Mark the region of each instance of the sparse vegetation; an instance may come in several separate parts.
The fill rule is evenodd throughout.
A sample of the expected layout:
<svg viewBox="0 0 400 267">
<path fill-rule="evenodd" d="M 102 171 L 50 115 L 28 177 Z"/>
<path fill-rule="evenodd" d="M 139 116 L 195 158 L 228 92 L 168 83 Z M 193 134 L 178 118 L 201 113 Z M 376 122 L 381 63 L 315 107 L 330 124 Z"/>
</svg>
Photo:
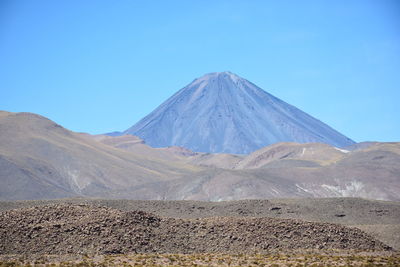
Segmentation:
<svg viewBox="0 0 400 267">
<path fill-rule="evenodd" d="M 400 266 L 400 255 L 391 253 L 350 253 L 346 251 L 321 251 L 319 255 L 314 251 L 294 251 L 293 253 L 287 252 L 283 252 L 275 254 L 137 254 L 115 255 L 94 255 L 86 258 L 75 256 L 58 256 L 50 255 L 41 257 L 39 262 L 32 257 L 24 258 L 18 258 L 17 256 L 7 255 L 0 256 L 0 267 L 10 267 L 19 266 L 26 267 L 30 266 L 41 267 L 81 267 L 104 266 L 209 266 L 303 266 L 394 266 Z M 69 257 L 69 259 L 64 258 Z"/>
</svg>

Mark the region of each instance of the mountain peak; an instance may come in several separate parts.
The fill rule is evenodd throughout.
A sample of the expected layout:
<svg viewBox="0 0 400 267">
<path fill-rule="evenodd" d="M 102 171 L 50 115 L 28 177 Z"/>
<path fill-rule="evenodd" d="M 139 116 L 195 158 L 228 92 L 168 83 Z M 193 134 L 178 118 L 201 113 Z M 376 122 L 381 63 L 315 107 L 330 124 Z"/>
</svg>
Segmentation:
<svg viewBox="0 0 400 267">
<path fill-rule="evenodd" d="M 241 80 L 242 78 L 235 74 L 229 71 L 225 71 L 223 72 L 214 72 L 206 74 L 195 80 L 204 81 L 212 81 L 216 79 L 229 79 L 235 81 Z"/>
<path fill-rule="evenodd" d="M 124 134 L 132 134 L 140 137 L 153 147 L 181 146 L 197 152 L 225 153 L 246 154 L 265 146 L 278 142 L 325 143 L 338 147 L 344 147 L 355 143 L 350 139 L 344 136 L 320 121 L 266 92 L 252 83 L 229 71 L 209 73 L 195 80 L 172 96 L 151 113 L 136 124 L 124 132 Z"/>
<path fill-rule="evenodd" d="M 203 75 L 202 77 L 211 76 L 226 76 L 233 75 L 238 77 L 239 76 L 229 71 L 224 71 L 222 72 L 214 72 L 208 73 Z"/>
</svg>

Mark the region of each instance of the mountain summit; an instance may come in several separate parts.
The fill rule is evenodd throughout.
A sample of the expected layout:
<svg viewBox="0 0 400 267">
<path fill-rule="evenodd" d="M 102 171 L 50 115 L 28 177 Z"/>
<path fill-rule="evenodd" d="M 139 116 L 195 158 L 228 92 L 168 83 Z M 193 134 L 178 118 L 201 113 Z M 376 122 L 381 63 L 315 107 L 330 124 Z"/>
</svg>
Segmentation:
<svg viewBox="0 0 400 267">
<path fill-rule="evenodd" d="M 207 74 L 197 79 L 176 93 L 152 112 L 123 133 L 136 135 L 144 139 L 146 143 L 154 147 L 180 146 L 200 152 L 246 154 L 268 145 L 279 142 L 294 142 L 305 143 L 312 142 L 325 143 L 338 147 L 343 147 L 354 144 L 353 141 L 320 121 L 266 92 L 252 83 L 230 72 L 217 72 Z"/>
</svg>

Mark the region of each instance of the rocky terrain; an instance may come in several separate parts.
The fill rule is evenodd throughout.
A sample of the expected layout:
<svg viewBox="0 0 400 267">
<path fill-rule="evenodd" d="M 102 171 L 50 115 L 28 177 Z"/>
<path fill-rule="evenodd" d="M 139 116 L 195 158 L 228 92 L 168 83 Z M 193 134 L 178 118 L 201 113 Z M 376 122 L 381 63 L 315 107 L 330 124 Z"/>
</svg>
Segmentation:
<svg viewBox="0 0 400 267">
<path fill-rule="evenodd" d="M 306 221 L 339 224 L 360 229 L 377 239 L 396 249 L 400 249 L 400 202 L 379 201 L 350 198 L 313 199 L 282 199 L 260 200 L 250 200 L 215 202 L 189 201 L 151 201 L 129 200 L 83 199 L 40 200 L 34 201 L 6 201 L 0 202 L 0 211 L 58 204 L 65 205 L 78 205 L 82 204 L 116 209 L 126 211 L 134 211 L 139 210 L 154 214 L 160 217 L 190 219 L 220 217 L 253 217 L 260 218 L 265 217 L 283 219 L 293 219 Z"/>
<path fill-rule="evenodd" d="M 155 201 L 88 199 L 72 199 L 0 202 L 0 266 L 47 266 L 231 266 L 398 266 L 400 262 L 400 255 L 388 247 L 400 249 L 399 223 L 400 219 L 400 203 L 348 198 L 335 198 L 333 199 L 290 199 L 250 200 L 218 202 L 184 201 Z"/>
<path fill-rule="evenodd" d="M 217 217 L 197 219 L 181 219 L 162 217 L 142 211 L 123 211 L 116 209 L 82 204 L 74 205 L 57 204 L 5 211 L 0 214 L 0 254 L 66 254 L 89 253 L 111 254 L 132 253 L 263 253 L 276 249 L 355 249 L 367 251 L 382 251 L 389 250 L 391 248 L 358 229 L 327 223 L 316 223 L 290 219 L 262 218 Z"/>
<path fill-rule="evenodd" d="M 370 252 L 340 251 L 336 250 L 327 252 L 311 250 L 297 250 L 297 251 L 262 254 L 158 254 L 130 254 L 114 255 L 112 254 L 100 255 L 0 255 L 0 266 L 3 267 L 15 266 L 28 267 L 34 266 L 38 267 L 57 266 L 64 267 L 105 266 L 147 266 L 151 267 L 158 266 L 250 266 L 269 266 L 273 267 L 282 266 L 385 266 L 395 267 L 400 265 L 400 256 L 394 253 L 380 252 Z"/>
</svg>

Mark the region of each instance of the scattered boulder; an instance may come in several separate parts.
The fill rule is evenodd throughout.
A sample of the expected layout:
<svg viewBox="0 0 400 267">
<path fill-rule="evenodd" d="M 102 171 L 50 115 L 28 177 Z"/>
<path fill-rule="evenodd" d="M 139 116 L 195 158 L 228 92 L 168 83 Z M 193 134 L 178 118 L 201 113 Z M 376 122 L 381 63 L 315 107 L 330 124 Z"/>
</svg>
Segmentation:
<svg viewBox="0 0 400 267">
<path fill-rule="evenodd" d="M 281 210 L 281 208 L 279 207 L 274 207 L 270 208 L 270 210 Z"/>
</svg>

